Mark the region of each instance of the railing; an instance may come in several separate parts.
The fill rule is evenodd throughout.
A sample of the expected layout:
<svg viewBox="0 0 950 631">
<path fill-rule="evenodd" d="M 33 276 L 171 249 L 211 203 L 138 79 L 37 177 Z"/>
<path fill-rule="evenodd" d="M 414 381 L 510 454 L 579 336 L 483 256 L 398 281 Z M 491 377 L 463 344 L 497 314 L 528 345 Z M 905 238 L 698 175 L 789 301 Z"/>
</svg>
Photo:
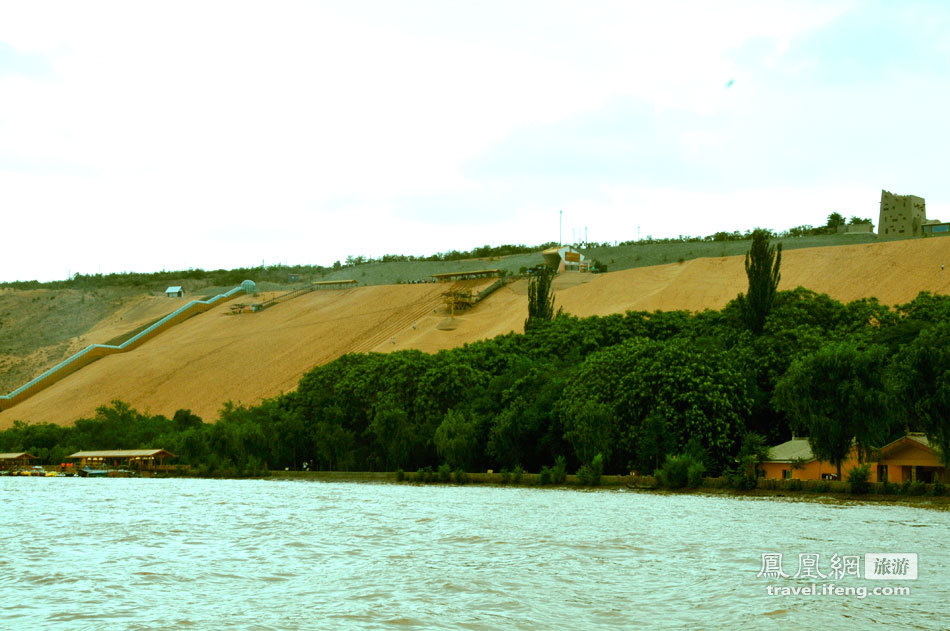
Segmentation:
<svg viewBox="0 0 950 631">
<path fill-rule="evenodd" d="M 315 289 L 312 287 L 304 287 L 270 299 L 263 302 L 252 305 L 252 311 L 257 312 L 265 309 L 269 307 L 294 298 L 304 294 L 312 292 Z"/>
<path fill-rule="evenodd" d="M 509 282 L 509 279 L 506 277 L 502 277 L 495 281 L 494 283 L 477 294 L 475 301 L 476 303 L 480 301 L 499 288 L 503 286 Z"/>
<path fill-rule="evenodd" d="M 0 411 L 8 409 L 85 366 L 104 356 L 123 352 L 133 349 L 166 329 L 195 315 L 208 310 L 218 302 L 243 292 L 240 286 L 206 300 L 194 300 L 179 308 L 119 345 L 94 344 L 87 347 L 6 395 L 0 395 Z"/>
</svg>

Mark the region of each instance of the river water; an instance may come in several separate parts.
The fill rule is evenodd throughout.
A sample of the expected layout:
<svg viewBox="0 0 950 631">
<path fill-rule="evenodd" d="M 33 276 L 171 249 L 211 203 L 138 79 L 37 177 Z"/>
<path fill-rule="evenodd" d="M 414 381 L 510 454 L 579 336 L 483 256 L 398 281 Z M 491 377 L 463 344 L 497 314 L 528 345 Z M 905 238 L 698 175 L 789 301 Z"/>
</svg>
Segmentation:
<svg viewBox="0 0 950 631">
<path fill-rule="evenodd" d="M 950 513 L 913 507 L 634 492 L 253 480 L 0 478 L 0 629 L 637 629 L 743 629 L 834 628 L 943 629 L 949 625 Z M 916 580 L 882 581 L 863 578 L 865 553 L 917 553 L 920 573 Z M 767 554 L 783 553 L 782 570 L 792 577 L 799 569 L 799 554 L 805 554 L 827 578 L 759 578 Z M 860 578 L 831 576 L 830 562 L 833 555 L 861 556 Z M 860 587 L 910 587 L 910 595 L 859 594 Z M 818 595 L 767 594 L 772 588 L 813 587 Z M 824 586 L 850 587 L 852 594 L 820 594 Z"/>
</svg>

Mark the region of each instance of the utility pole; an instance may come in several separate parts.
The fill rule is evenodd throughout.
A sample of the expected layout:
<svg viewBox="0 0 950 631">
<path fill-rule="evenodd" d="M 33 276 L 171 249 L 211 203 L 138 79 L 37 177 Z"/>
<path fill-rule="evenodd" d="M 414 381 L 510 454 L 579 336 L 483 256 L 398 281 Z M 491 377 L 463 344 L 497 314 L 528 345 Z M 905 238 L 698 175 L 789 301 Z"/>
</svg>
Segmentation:
<svg viewBox="0 0 950 631">
<path fill-rule="evenodd" d="M 562 230 L 563 210 L 560 210 L 559 213 L 559 248 L 562 244 Z"/>
<path fill-rule="evenodd" d="M 588 237 L 587 230 L 587 226 L 585 226 L 584 229 L 584 244 L 586 248 L 588 244 Z"/>
</svg>

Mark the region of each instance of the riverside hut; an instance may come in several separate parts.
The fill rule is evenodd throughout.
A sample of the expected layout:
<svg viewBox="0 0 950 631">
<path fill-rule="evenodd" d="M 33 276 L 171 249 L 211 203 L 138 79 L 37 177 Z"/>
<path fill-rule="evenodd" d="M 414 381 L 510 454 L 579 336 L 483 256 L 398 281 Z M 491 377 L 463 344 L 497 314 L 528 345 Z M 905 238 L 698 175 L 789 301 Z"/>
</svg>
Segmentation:
<svg viewBox="0 0 950 631">
<path fill-rule="evenodd" d="M 82 468 L 89 466 L 93 468 L 99 468 L 106 466 L 126 467 L 132 469 L 153 471 L 166 469 L 165 460 L 177 458 L 174 454 L 163 449 L 144 449 L 141 450 L 80 451 L 68 456 L 67 459 L 80 461 L 78 465 Z"/>
<path fill-rule="evenodd" d="M 0 470 L 15 470 L 29 466 L 30 461 L 38 458 L 26 452 L 15 452 L 13 453 L 0 453 Z"/>
</svg>

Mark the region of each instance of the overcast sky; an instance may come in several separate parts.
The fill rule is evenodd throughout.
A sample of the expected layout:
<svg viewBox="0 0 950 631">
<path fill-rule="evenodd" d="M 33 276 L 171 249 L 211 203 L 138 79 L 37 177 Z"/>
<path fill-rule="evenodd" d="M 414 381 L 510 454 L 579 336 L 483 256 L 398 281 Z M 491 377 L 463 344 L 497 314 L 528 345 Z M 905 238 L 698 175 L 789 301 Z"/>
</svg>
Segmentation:
<svg viewBox="0 0 950 631">
<path fill-rule="evenodd" d="M 830 211 L 877 219 L 880 189 L 925 197 L 929 217 L 950 218 L 950 8 L 942 2 L 567 2 L 412 0 L 309 2 L 46 2 L 0 0 L 0 280 L 65 279 L 68 274 L 198 268 L 213 269 L 276 263 L 329 265 L 350 255 L 423 254 L 490 244 L 556 242 L 563 209 L 563 240 L 611 241 L 765 227 L 779 230 L 802 224 L 823 225 Z"/>
</svg>

